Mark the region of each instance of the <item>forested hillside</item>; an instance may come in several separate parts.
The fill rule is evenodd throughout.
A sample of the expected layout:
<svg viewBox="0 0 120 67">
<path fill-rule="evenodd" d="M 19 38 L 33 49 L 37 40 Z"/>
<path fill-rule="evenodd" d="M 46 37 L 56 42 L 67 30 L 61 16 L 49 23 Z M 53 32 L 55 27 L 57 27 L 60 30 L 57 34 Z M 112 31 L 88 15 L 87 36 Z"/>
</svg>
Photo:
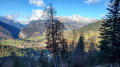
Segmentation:
<svg viewBox="0 0 120 67">
<path fill-rule="evenodd" d="M 92 23 L 83 27 L 78 29 L 77 32 L 82 32 L 82 30 L 85 34 L 86 33 L 90 31 L 96 31 L 96 33 L 101 26 L 102 22 L 102 20 L 100 21 L 98 21 L 94 23 Z"/>
</svg>

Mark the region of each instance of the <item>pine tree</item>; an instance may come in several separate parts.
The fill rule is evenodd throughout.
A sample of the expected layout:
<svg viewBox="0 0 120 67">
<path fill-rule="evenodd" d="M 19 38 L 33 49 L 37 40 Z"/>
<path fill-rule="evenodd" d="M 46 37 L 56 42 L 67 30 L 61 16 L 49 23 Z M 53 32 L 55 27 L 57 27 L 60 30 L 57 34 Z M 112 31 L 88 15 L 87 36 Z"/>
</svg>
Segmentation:
<svg viewBox="0 0 120 67">
<path fill-rule="evenodd" d="M 87 55 L 87 61 L 89 66 L 94 66 L 94 65 L 96 62 L 96 48 L 95 47 L 96 45 L 94 41 L 92 41 L 89 43 L 89 47 Z"/>
<path fill-rule="evenodd" d="M 75 51 L 79 52 L 76 54 L 79 54 L 84 55 L 85 51 L 84 53 L 84 37 L 82 32 L 81 35 L 79 39 L 78 43 L 75 50 Z"/>
<path fill-rule="evenodd" d="M 48 67 L 55 67 L 54 64 L 54 58 L 51 54 L 49 65 Z"/>
<path fill-rule="evenodd" d="M 37 66 L 42 67 L 47 67 L 46 62 L 47 60 L 45 58 L 45 54 L 43 50 L 42 49 L 40 56 L 39 60 L 38 58 L 38 63 L 39 65 Z"/>
<path fill-rule="evenodd" d="M 2 67 L 3 62 L 4 61 L 0 60 L 0 67 Z"/>
<path fill-rule="evenodd" d="M 103 23 L 101 28 L 100 29 L 101 34 L 100 32 L 101 37 L 99 37 L 103 40 L 100 41 L 100 52 L 99 53 L 101 62 L 104 62 L 102 61 L 112 63 L 118 61 L 116 60 L 120 59 L 119 57 L 120 51 L 119 53 L 120 47 L 120 19 L 119 21 L 120 17 L 120 0 L 111 0 L 109 6 L 108 4 L 109 8 L 106 9 L 109 11 L 107 16 L 106 14 L 106 18 L 103 19 Z"/>
<path fill-rule="evenodd" d="M 16 59 L 13 64 L 13 67 L 25 67 L 22 61 L 20 61 L 17 59 Z"/>
<path fill-rule="evenodd" d="M 68 53 L 68 46 L 65 39 L 63 39 L 62 43 L 61 47 L 62 45 L 61 50 L 61 54 L 60 52 L 61 57 L 65 63 L 66 61 L 67 63 Z"/>
<path fill-rule="evenodd" d="M 82 32 L 77 45 L 74 52 L 74 62 L 75 62 L 74 66 L 77 67 L 84 67 L 85 63 L 85 54 L 84 47 L 85 49 L 84 41 L 84 37 Z"/>
<path fill-rule="evenodd" d="M 25 67 L 24 63 L 21 61 L 19 59 L 16 55 L 17 54 L 13 54 L 14 59 L 12 60 L 14 60 L 13 67 Z"/>
<path fill-rule="evenodd" d="M 45 12 L 47 12 L 49 17 L 50 18 L 46 24 L 45 28 L 46 26 L 46 33 L 47 45 L 46 49 L 47 48 L 53 53 L 54 57 L 54 66 L 57 67 L 58 67 L 58 61 L 59 47 L 60 49 L 59 44 L 61 44 L 61 40 L 63 39 L 63 33 L 64 27 L 63 23 L 62 23 L 56 19 L 54 18 L 56 13 L 56 12 L 53 6 L 51 5 L 53 4 L 49 4 L 49 8 L 46 8 Z"/>
</svg>

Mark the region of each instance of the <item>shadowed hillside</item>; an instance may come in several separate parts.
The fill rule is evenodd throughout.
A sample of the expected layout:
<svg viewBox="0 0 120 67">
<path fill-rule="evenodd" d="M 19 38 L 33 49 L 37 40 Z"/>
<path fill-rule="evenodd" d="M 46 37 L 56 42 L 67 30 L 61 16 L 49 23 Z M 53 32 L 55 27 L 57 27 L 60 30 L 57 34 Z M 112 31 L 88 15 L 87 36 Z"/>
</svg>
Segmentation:
<svg viewBox="0 0 120 67">
<path fill-rule="evenodd" d="M 2 22 L 0 22 L 1 29 L 0 32 L 7 36 L 10 36 L 7 38 L 11 37 L 17 39 L 15 38 L 19 38 L 18 33 L 19 35 L 20 30 L 12 26 Z M 1 37 L 3 37 L 2 35 Z"/>
</svg>

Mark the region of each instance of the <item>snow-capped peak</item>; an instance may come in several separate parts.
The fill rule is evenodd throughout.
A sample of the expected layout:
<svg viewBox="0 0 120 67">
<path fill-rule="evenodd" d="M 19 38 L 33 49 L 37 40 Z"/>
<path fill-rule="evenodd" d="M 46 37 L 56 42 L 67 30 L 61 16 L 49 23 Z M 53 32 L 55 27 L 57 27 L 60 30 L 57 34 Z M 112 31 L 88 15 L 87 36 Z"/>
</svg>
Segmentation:
<svg viewBox="0 0 120 67">
<path fill-rule="evenodd" d="M 79 16 L 81 15 L 74 15 L 69 18 L 73 21 L 84 23 L 93 23 L 91 22 L 95 21 L 95 19 L 84 17 Z"/>
</svg>

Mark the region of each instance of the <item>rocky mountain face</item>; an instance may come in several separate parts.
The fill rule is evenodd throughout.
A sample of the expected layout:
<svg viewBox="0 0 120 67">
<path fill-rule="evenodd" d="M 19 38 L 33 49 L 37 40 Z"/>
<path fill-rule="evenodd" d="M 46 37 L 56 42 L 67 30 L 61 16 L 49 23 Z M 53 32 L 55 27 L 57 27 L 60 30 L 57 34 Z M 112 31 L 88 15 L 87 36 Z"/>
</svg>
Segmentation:
<svg viewBox="0 0 120 67">
<path fill-rule="evenodd" d="M 93 23 L 97 21 L 96 19 L 89 18 L 78 16 L 80 15 L 73 15 L 75 16 L 68 17 L 64 17 L 60 16 L 55 19 L 57 19 L 61 22 L 64 23 L 66 30 L 72 30 L 74 27 L 74 29 L 78 29 L 82 27 L 91 23 Z M 45 28 L 44 27 L 44 23 L 47 21 L 43 20 L 37 20 L 35 21 L 31 21 L 28 25 L 21 29 L 19 36 L 21 39 L 28 38 L 32 36 L 36 36 L 41 34 L 41 32 L 43 32 Z M 35 33 L 36 31 L 37 33 L 38 34 Z"/>
<path fill-rule="evenodd" d="M 0 38 L 15 38 L 15 39 L 19 38 L 18 33 L 19 35 L 20 30 L 12 26 L 0 21 Z"/>
<path fill-rule="evenodd" d="M 26 27 L 22 28 L 19 34 L 19 37 L 22 39 L 32 37 L 30 36 L 36 36 L 41 34 L 41 32 L 43 32 L 45 28 L 44 27 L 44 21 L 40 20 L 36 21 L 31 21 Z M 39 32 L 38 33 L 35 35 L 35 32 Z"/>
<path fill-rule="evenodd" d="M 82 27 L 91 23 L 93 23 L 97 21 L 98 21 L 98 20 L 90 18 L 84 17 L 82 17 L 78 15 L 74 15 L 70 17 L 65 17 L 59 16 L 57 19 L 63 23 L 64 23 L 64 24 L 66 28 L 66 29 L 71 30 L 74 28 L 74 29 L 78 29 Z"/>
</svg>

